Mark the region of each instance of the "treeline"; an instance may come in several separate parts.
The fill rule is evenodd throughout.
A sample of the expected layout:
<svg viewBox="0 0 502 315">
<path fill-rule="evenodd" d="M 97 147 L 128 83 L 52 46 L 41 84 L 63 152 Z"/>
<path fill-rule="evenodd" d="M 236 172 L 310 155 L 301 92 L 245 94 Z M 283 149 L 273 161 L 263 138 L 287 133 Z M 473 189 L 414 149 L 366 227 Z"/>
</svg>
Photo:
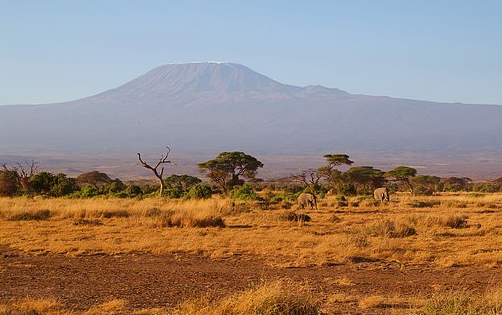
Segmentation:
<svg viewBox="0 0 502 315">
<path fill-rule="evenodd" d="M 502 192 L 502 177 L 492 181 L 477 182 L 465 177 L 456 177 L 442 178 L 430 175 L 418 175 L 414 168 L 401 166 L 386 172 L 370 166 L 361 166 L 351 167 L 344 171 L 338 169 L 341 165 L 350 166 L 354 163 L 347 154 L 325 154 L 326 164 L 319 168 L 306 169 L 285 178 L 266 181 L 256 178 L 258 168 L 262 168 L 263 164 L 255 158 L 242 152 L 222 152 L 214 159 L 198 164 L 199 170 L 209 180 L 206 184 L 198 177 L 187 175 L 171 175 L 165 178 L 156 173 L 161 182 L 157 185 L 149 184 L 125 183 L 118 178 L 112 179 L 107 174 L 97 171 L 88 172 L 72 178 L 62 173 L 55 174 L 45 171 L 40 171 L 34 161 L 23 164 L 17 163 L 11 166 L 4 164 L 0 171 L 0 196 L 39 195 L 50 197 L 86 198 L 101 196 L 110 196 L 124 198 L 158 196 L 160 191 L 162 197 L 192 199 L 209 198 L 215 193 L 228 195 L 236 199 L 264 199 L 255 192 L 267 188 L 271 191 L 281 190 L 282 194 L 292 199 L 301 191 L 308 191 L 322 196 L 326 194 L 343 195 L 370 195 L 375 188 L 386 186 L 392 191 L 408 191 L 413 194 L 430 195 L 440 192 Z M 164 161 L 167 155 L 162 157 Z"/>
<path fill-rule="evenodd" d="M 157 196 L 158 185 L 149 184 L 139 185 L 132 183 L 127 184 L 117 178 L 112 180 L 107 174 L 97 171 L 84 173 L 75 178 L 68 177 L 67 175 L 62 173 L 54 174 L 44 171 L 31 174 L 24 177 L 19 167 L 8 168 L 5 164 L 4 169 L 0 171 L 0 196 L 40 195 L 50 197 L 87 198 L 102 196 L 109 196 L 123 198 L 131 198 L 145 196 Z M 165 179 L 166 187 L 169 187 L 165 191 L 164 196 L 172 198 L 207 198 L 211 197 L 212 193 L 211 187 L 204 183 L 197 177 L 186 175 L 172 175 Z"/>
</svg>

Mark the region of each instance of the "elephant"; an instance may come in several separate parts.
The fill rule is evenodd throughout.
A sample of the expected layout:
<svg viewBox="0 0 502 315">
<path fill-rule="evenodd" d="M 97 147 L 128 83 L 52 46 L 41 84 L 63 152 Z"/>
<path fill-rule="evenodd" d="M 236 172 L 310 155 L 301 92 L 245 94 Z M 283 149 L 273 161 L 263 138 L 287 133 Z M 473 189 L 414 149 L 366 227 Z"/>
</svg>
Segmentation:
<svg viewBox="0 0 502 315">
<path fill-rule="evenodd" d="M 374 199 L 378 201 L 385 201 L 389 202 L 390 201 L 389 192 L 387 188 L 386 187 L 382 187 L 374 190 Z"/>
<path fill-rule="evenodd" d="M 298 198 L 297 201 L 298 201 L 298 205 L 303 209 L 305 209 L 306 206 L 310 206 L 312 210 L 313 209 L 317 209 L 317 200 L 315 195 L 310 193 L 301 193 Z"/>
</svg>

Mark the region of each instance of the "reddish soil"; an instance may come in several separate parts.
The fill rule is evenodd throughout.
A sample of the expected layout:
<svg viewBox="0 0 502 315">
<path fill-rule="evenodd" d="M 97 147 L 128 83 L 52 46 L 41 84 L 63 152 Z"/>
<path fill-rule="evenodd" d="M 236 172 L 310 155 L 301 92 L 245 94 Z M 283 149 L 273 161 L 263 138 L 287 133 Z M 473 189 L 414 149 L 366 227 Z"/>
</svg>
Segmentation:
<svg viewBox="0 0 502 315">
<path fill-rule="evenodd" d="M 394 263 L 370 262 L 358 262 L 342 265 L 299 268 L 279 268 L 266 265 L 262 260 L 241 258 L 225 260 L 212 260 L 195 255 L 181 254 L 166 255 L 132 254 L 121 256 L 93 256 L 73 257 L 62 255 L 32 256 L 5 247 L 0 249 L 0 304 L 24 298 L 58 298 L 68 309 L 83 310 L 114 298 L 126 300 L 130 308 L 138 309 L 159 307 L 170 308 L 191 297 L 207 296 L 217 299 L 244 289 L 263 280 L 286 278 L 309 284 L 323 299 L 337 293 L 360 298 L 373 295 L 411 297 L 428 297 L 437 290 L 464 289 L 481 292 L 495 283 L 500 283 L 502 279 L 501 269 L 474 267 L 434 268 L 427 265 L 400 266 Z M 372 314 L 385 313 L 386 309 L 359 309 L 355 299 L 334 305 L 326 304 L 328 313 Z M 349 279 L 352 285 L 337 284 L 333 279 L 343 278 Z M 408 305 L 390 305 L 399 308 Z"/>
</svg>

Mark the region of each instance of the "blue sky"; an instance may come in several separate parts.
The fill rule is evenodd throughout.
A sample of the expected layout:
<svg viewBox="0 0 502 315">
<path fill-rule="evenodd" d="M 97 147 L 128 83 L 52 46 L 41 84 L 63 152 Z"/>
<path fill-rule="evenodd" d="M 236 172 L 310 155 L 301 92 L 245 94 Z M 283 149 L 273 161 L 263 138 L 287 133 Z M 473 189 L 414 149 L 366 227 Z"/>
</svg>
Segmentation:
<svg viewBox="0 0 502 315">
<path fill-rule="evenodd" d="M 502 104 L 502 0 L 370 0 L 254 1 L 128 0 L 0 0 L 0 104 L 29 104 L 67 101 L 89 96 L 120 85 L 162 64 L 209 60 L 241 63 L 280 82 L 302 86 L 312 84 L 339 88 L 355 94 L 384 95 L 415 99 L 450 102 Z"/>
</svg>

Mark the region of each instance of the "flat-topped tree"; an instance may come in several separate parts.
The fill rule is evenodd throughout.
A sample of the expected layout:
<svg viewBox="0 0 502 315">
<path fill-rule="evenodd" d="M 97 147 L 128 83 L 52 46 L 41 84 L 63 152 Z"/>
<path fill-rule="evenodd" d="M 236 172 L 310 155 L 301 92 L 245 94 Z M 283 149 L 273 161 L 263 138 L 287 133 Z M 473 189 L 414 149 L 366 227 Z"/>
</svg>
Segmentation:
<svg viewBox="0 0 502 315">
<path fill-rule="evenodd" d="M 371 194 L 375 188 L 382 187 L 385 182 L 384 172 L 371 166 L 357 166 L 349 169 L 343 173 L 343 180 L 354 185 L 359 193 L 364 193 Z"/>
<path fill-rule="evenodd" d="M 160 185 L 159 196 L 162 196 L 165 186 L 163 179 L 164 167 L 162 166 L 159 173 L 158 169 L 161 165 L 166 164 L 174 164 L 169 160 L 167 160 L 168 157 L 170 152 L 170 148 L 166 146 L 167 150 L 167 151 L 165 155 L 161 155 L 161 157 L 158 161 L 155 166 L 152 166 L 143 161 L 140 153 L 137 153 L 138 157 L 139 160 L 143 167 L 144 167 L 151 170 L 157 178 L 159 181 Z"/>
<path fill-rule="evenodd" d="M 327 181 L 331 186 L 336 186 L 334 185 L 340 184 L 342 172 L 335 168 L 341 165 L 352 165 L 353 161 L 349 159 L 349 156 L 345 154 L 326 154 L 324 156 L 328 163 L 328 165 L 320 167 L 318 170 L 319 175 Z"/>
<path fill-rule="evenodd" d="M 76 178 L 77 182 L 84 184 L 89 184 L 93 186 L 93 187 L 97 189 L 100 185 L 108 184 L 112 182 L 112 179 L 105 173 L 97 171 L 90 171 L 92 172 L 87 172 L 80 175 Z"/>
<path fill-rule="evenodd" d="M 202 163 L 198 164 L 200 173 L 206 173 L 206 176 L 219 186 L 226 193 L 237 185 L 242 185 L 244 182 L 241 177 L 252 180 L 256 177 L 257 169 L 263 167 L 262 163 L 254 157 L 242 152 L 221 152 L 215 159 Z"/>
<path fill-rule="evenodd" d="M 416 169 L 406 166 L 399 166 L 392 170 L 387 172 L 384 176 L 389 179 L 390 179 L 403 182 L 407 185 L 411 194 L 414 194 L 414 191 L 413 186 L 410 180 L 411 178 L 416 176 L 417 172 Z"/>
</svg>

